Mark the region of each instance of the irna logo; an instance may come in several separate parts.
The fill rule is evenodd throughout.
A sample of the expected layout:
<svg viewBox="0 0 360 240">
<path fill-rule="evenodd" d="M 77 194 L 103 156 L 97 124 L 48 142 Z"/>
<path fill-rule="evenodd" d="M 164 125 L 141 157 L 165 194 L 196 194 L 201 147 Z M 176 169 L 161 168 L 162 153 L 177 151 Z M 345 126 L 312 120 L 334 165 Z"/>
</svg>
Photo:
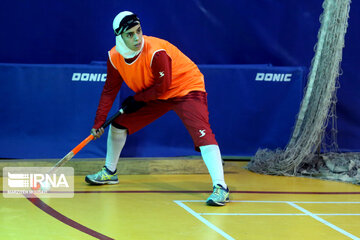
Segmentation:
<svg viewBox="0 0 360 240">
<path fill-rule="evenodd" d="M 12 188 L 23 188 L 27 187 L 36 188 L 44 181 L 50 184 L 51 187 L 64 187 L 69 188 L 69 185 L 66 178 L 65 174 L 50 174 L 52 175 L 40 173 L 30 174 L 13 174 L 9 172 L 8 173 L 8 186 Z"/>
<path fill-rule="evenodd" d="M 106 80 L 107 74 L 105 73 L 73 73 L 72 77 L 72 81 L 76 81 L 91 82 L 105 82 Z"/>
<path fill-rule="evenodd" d="M 278 82 L 290 82 L 292 77 L 292 74 L 290 73 L 286 74 L 282 73 L 257 73 L 255 79 L 257 81 L 261 81 Z"/>
<path fill-rule="evenodd" d="M 72 198 L 74 195 L 74 169 L 70 167 L 61 167 L 56 170 L 56 172 L 52 172 L 52 167 L 3 167 L 3 196 L 6 198 L 16 198 L 23 197 L 24 194 L 31 198 L 39 196 L 49 198 Z"/>
</svg>

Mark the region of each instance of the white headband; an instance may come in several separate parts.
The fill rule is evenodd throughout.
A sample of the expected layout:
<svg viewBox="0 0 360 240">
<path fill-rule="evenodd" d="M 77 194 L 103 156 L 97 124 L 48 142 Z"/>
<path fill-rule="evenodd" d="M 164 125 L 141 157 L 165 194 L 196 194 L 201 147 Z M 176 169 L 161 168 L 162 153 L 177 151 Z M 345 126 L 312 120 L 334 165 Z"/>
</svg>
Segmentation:
<svg viewBox="0 0 360 240">
<path fill-rule="evenodd" d="M 139 51 L 134 51 L 128 48 L 122 38 L 120 33 L 120 35 L 116 36 L 116 49 L 123 57 L 128 59 L 131 58 L 135 57 L 137 55 L 142 51 L 144 44 L 144 39 L 142 39 L 142 45 Z M 121 12 L 114 18 L 113 23 L 113 29 L 115 33 L 117 28 L 119 28 L 121 22 L 126 16 L 133 15 L 133 13 L 129 11 L 125 11 Z"/>
</svg>

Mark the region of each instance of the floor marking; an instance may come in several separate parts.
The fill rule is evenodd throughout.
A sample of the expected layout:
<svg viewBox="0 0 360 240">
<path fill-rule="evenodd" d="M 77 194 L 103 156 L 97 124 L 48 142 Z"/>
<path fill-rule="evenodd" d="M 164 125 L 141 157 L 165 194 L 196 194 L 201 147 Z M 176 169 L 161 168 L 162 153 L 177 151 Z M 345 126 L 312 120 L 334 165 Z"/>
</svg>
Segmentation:
<svg viewBox="0 0 360 240">
<path fill-rule="evenodd" d="M 360 202 L 308 202 L 296 201 L 292 201 L 292 203 L 299 203 L 314 204 L 360 204 Z"/>
<path fill-rule="evenodd" d="M 83 194 L 104 193 L 115 193 L 119 194 L 130 193 L 136 194 L 141 193 L 145 194 L 148 193 L 175 193 L 173 194 L 182 193 L 212 193 L 212 191 L 206 191 L 186 190 L 182 191 L 160 190 L 111 190 L 107 191 L 101 190 L 92 190 L 88 191 L 82 190 L 78 190 L 80 191 L 68 192 L 65 191 L 57 193 L 66 193 Z M 304 194 L 309 195 L 356 195 L 360 194 L 360 190 L 359 192 L 293 192 L 273 191 L 231 191 L 232 194 L 238 194 L 236 193 L 245 194 L 277 194 L 298 195 Z M 5 191 L 1 190 L 0 193 L 5 193 L 8 191 Z"/>
<path fill-rule="evenodd" d="M 322 202 L 298 201 L 291 201 L 293 203 L 310 204 L 360 204 L 360 202 Z M 231 202 L 239 202 L 256 203 L 288 203 L 289 201 L 256 201 L 238 200 L 231 200 Z M 190 200 L 188 201 L 193 201 L 191 200 Z M 197 201 L 196 199 L 195 201 Z"/>
<path fill-rule="evenodd" d="M 303 208 L 292 202 L 288 202 L 288 204 L 299 210 L 315 219 L 320 222 L 339 232 L 352 239 L 356 240 L 360 240 L 360 238 L 357 237 L 351 234 L 331 223 L 321 218 L 307 210 Z"/>
<path fill-rule="evenodd" d="M 316 203 L 319 204 L 360 204 L 360 202 L 314 202 L 296 201 L 292 201 L 292 203 L 312 204 Z M 244 200 L 230 200 L 230 202 L 236 202 L 253 203 L 287 203 L 290 201 L 268 201 Z M 181 200 L 181 202 L 204 202 L 204 200 Z"/>
<path fill-rule="evenodd" d="M 213 191 L 188 190 L 181 191 L 161 190 L 111 190 L 107 191 L 101 190 L 91 190 L 87 191 L 83 190 L 78 190 L 80 191 L 74 191 L 74 193 L 82 194 L 91 193 L 210 193 Z M 356 195 L 360 194 L 360 190 L 359 192 L 300 192 L 280 191 L 231 191 L 231 193 L 253 194 L 289 194 L 289 195 L 293 194 L 298 195 L 296 194 L 317 195 Z M 1 190 L 0 193 L 6 193 L 6 191 Z"/>
<path fill-rule="evenodd" d="M 200 215 L 209 215 L 228 216 L 305 216 L 308 214 L 302 213 L 297 214 L 295 213 L 197 213 Z M 320 216 L 360 216 L 360 214 L 343 214 L 331 213 L 329 214 L 315 214 L 313 215 Z"/>
<path fill-rule="evenodd" d="M 33 204 L 41 210 L 51 216 L 67 225 L 84 233 L 94 237 L 98 239 L 105 240 L 113 240 L 113 239 L 87 227 L 65 216 L 54 209 L 38 198 L 33 194 L 25 195 L 27 194 L 23 195 Z"/>
<path fill-rule="evenodd" d="M 322 203 L 322 204 L 326 203 L 331 204 L 359 204 L 360 202 L 305 202 L 301 201 L 297 202 L 283 201 L 256 201 L 236 200 L 232 200 L 229 202 L 248 203 L 284 203 L 288 204 L 293 207 L 302 212 L 303 213 L 293 213 L 295 214 L 289 213 L 198 213 L 193 210 L 189 207 L 184 204 L 184 202 L 193 203 L 200 202 L 204 202 L 204 200 L 174 200 L 174 202 L 181 206 L 187 211 L 204 223 L 215 230 L 214 228 L 219 229 L 213 225 L 205 219 L 200 216 L 205 215 L 212 216 L 210 215 L 221 216 L 309 216 L 335 230 L 344 235 L 352 239 L 356 240 L 360 240 L 359 238 L 346 231 L 327 221 L 318 216 L 360 216 L 360 214 L 354 213 L 355 214 L 340 213 L 316 214 L 309 211 L 303 208 L 295 203 L 305 204 Z"/>
<path fill-rule="evenodd" d="M 174 200 L 175 204 L 176 203 L 192 215 L 205 224 L 210 228 L 212 229 L 221 235 L 225 238 L 229 240 L 236 240 L 229 235 L 214 225 L 204 218 L 202 217 L 197 213 L 180 201 Z"/>
<path fill-rule="evenodd" d="M 360 216 L 360 214 L 343 214 L 339 213 L 341 214 L 315 214 L 313 215 L 322 216 Z"/>
<path fill-rule="evenodd" d="M 279 213 L 197 213 L 200 215 L 207 215 L 224 216 L 305 216 L 308 215 L 303 213 L 295 214 L 289 214 L 283 213 L 285 214 Z"/>
<path fill-rule="evenodd" d="M 360 190 L 359 192 L 298 192 L 278 191 L 231 191 L 231 193 L 253 194 L 297 194 L 322 195 L 346 195 L 351 194 L 349 195 L 356 194 L 360 194 Z M 150 191 L 152 190 L 148 190 L 140 191 L 142 190 L 135 191 L 119 190 L 117 191 L 74 191 L 74 193 L 212 193 L 212 191 L 195 191 L 190 190 L 178 191 L 174 191 L 168 190 L 170 191 L 162 190 L 156 190 Z"/>
</svg>

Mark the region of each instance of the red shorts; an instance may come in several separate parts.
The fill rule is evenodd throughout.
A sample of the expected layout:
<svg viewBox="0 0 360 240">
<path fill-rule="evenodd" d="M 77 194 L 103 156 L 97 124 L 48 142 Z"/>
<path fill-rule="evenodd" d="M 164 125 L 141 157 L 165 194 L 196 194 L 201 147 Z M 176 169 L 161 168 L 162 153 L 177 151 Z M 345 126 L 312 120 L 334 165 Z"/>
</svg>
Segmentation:
<svg viewBox="0 0 360 240">
<path fill-rule="evenodd" d="M 174 110 L 181 120 L 192 137 L 196 150 L 199 151 L 199 147 L 207 145 L 218 144 L 210 127 L 209 120 L 209 115 L 207 103 L 207 92 L 194 91 L 183 97 L 173 98 L 166 100 L 156 100 L 147 102 L 146 106 L 134 113 L 121 115 L 113 121 L 115 127 L 123 126 L 128 129 L 128 134 L 134 133 L 157 119 L 169 111 Z"/>
</svg>

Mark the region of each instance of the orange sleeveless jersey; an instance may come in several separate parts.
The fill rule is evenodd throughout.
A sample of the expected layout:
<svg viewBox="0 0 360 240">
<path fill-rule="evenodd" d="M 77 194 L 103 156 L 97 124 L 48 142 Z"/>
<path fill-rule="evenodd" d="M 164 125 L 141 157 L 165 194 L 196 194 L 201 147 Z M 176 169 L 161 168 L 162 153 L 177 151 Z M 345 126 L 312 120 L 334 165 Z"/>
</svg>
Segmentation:
<svg viewBox="0 0 360 240">
<path fill-rule="evenodd" d="M 173 45 L 166 41 L 161 39 L 144 35 L 144 46 L 142 51 L 136 60 L 130 64 L 126 63 L 122 55 L 118 53 L 114 46 L 109 52 L 109 58 L 112 64 L 118 71 L 130 89 L 132 89 L 135 93 L 143 91 L 154 84 L 154 77 L 151 69 L 152 59 L 155 53 L 164 49 L 172 60 L 172 77 L 171 84 L 168 90 L 157 99 L 167 100 L 166 99 L 185 96 L 192 91 L 201 91 L 205 92 L 204 77 L 196 65 L 185 55 L 177 48 Z"/>
</svg>

